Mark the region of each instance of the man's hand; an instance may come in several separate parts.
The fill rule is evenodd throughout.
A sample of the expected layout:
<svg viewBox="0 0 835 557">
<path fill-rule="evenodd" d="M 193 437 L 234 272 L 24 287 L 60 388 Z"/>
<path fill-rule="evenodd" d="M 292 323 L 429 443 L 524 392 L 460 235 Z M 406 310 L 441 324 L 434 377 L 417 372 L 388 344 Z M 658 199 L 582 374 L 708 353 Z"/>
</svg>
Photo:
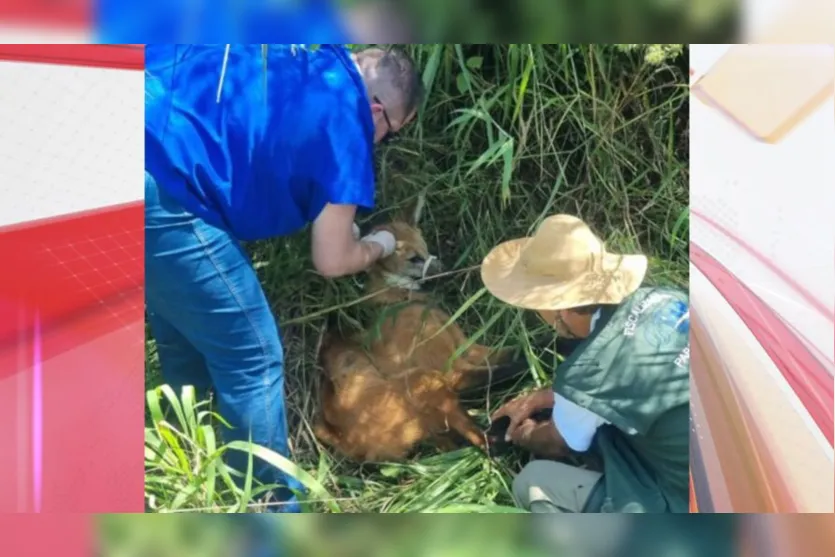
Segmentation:
<svg viewBox="0 0 835 557">
<path fill-rule="evenodd" d="M 355 273 L 365 270 L 380 258 L 394 251 L 396 242 L 393 235 L 389 233 L 366 236 L 362 239 L 358 238 L 358 228 L 355 223 L 356 206 L 327 204 L 313 223 L 311 239 L 312 258 L 315 268 L 325 277 L 337 277 Z"/>
<path fill-rule="evenodd" d="M 390 256 L 396 250 L 396 238 L 392 233 L 386 230 L 377 230 L 360 239 L 361 242 L 373 242 L 379 244 L 382 248 L 382 255 L 379 257 L 384 258 Z"/>
<path fill-rule="evenodd" d="M 510 419 L 510 424 L 507 430 L 505 441 L 511 441 L 514 435 L 516 430 L 524 421 L 529 419 L 533 414 L 541 410 L 554 407 L 554 394 L 552 388 L 544 388 L 519 397 L 507 403 L 501 407 L 491 416 L 491 420 L 495 421 L 500 418 L 506 416 Z"/>
<path fill-rule="evenodd" d="M 511 436 L 511 443 L 527 450 L 540 457 L 550 459 L 558 459 L 566 456 L 570 452 L 567 445 L 559 433 L 552 419 L 537 422 L 529 418 L 522 421 Z"/>
<path fill-rule="evenodd" d="M 361 237 L 361 231 L 359 226 L 354 222 L 352 225 L 353 236 L 356 241 L 375 242 L 379 244 L 383 248 L 381 259 L 389 256 L 396 250 L 396 239 L 392 231 L 382 227 L 377 227 L 364 237 Z"/>
</svg>

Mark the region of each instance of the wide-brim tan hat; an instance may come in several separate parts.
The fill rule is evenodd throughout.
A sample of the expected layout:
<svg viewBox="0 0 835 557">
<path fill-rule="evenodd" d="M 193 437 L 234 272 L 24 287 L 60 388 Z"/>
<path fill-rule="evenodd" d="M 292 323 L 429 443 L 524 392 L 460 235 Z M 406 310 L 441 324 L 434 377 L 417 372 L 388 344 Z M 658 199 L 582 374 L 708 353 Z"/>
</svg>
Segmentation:
<svg viewBox="0 0 835 557">
<path fill-rule="evenodd" d="M 482 262 L 481 275 L 486 289 L 502 301 L 521 308 L 537 310 L 558 310 L 597 304 L 618 304 L 640 287 L 647 270 L 647 258 L 642 255 L 622 255 L 608 252 L 603 243 L 582 220 L 571 215 L 560 214 L 544 219 L 534 236 L 504 242 L 492 250 Z"/>
</svg>

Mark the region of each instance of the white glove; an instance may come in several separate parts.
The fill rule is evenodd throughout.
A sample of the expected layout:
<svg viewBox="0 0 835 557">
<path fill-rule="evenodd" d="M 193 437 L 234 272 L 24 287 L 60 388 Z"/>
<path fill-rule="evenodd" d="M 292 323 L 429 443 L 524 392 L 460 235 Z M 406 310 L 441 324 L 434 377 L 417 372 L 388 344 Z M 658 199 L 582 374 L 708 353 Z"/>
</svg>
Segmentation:
<svg viewBox="0 0 835 557">
<path fill-rule="evenodd" d="M 361 232 L 359 227 L 355 222 L 353 223 L 352 224 L 353 236 L 355 240 L 359 240 L 360 238 Z"/>
<path fill-rule="evenodd" d="M 387 257 L 394 253 L 396 246 L 396 240 L 393 234 L 386 230 L 379 230 L 367 235 L 360 240 L 364 242 L 374 242 L 379 244 L 383 249 L 382 258 Z"/>
</svg>

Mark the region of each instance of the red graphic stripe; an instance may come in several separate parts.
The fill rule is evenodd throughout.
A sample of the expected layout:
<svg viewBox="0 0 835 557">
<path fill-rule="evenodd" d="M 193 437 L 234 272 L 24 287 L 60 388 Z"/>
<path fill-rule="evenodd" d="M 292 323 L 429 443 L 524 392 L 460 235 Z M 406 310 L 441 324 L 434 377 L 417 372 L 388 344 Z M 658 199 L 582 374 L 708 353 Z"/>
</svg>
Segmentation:
<svg viewBox="0 0 835 557">
<path fill-rule="evenodd" d="M 755 248 L 730 230 L 709 217 L 698 211 L 691 209 L 692 214 L 706 223 L 732 241 L 765 266 L 772 272 L 779 277 L 794 290 L 811 306 L 819 313 L 823 316 L 831 320 L 835 321 L 835 309 L 828 307 L 816 298 L 812 293 Z"/>
<path fill-rule="evenodd" d="M 792 330 L 775 312 L 725 267 L 696 244 L 691 243 L 690 252 L 691 260 L 721 294 L 752 333 L 783 376 L 827 440 L 832 446 L 834 425 L 833 395 L 835 391 L 835 380 Z"/>
<path fill-rule="evenodd" d="M 39 310 L 41 323 L 48 329 L 91 308 L 98 308 L 101 301 L 125 303 L 126 296 L 141 290 L 144 280 L 143 248 L 144 236 L 144 204 L 142 201 L 0 228 L 0 252 L 12 272 L 0 272 L 0 347 L 6 342 L 15 342 L 21 330 L 31 330 L 34 323 L 34 311 Z M 91 336 L 103 331 L 90 329 Z M 0 365 L 0 379 L 6 368 Z M 44 359 L 56 355 L 44 353 Z"/>
<path fill-rule="evenodd" d="M 139 319 L 131 326 L 116 328 L 105 310 L 88 318 L 109 324 L 111 331 L 92 339 L 85 329 L 69 325 L 44 330 L 42 344 L 45 350 L 59 341 L 71 347 L 56 358 L 42 360 L 38 378 L 34 368 L 19 367 L 17 373 L 0 383 L 0 497 L 0 515 L 10 512 L 76 513 L 144 512 L 144 465 L 141 457 L 144 445 L 143 368 L 144 357 L 143 324 Z M 22 343 L 21 356 L 14 362 L 31 363 L 32 357 L 27 343 Z"/>
<path fill-rule="evenodd" d="M 88 30 L 92 27 L 94 6 L 92 0 L 3 0 L 0 4 L 0 21 L 7 23 L 41 25 L 79 30 Z"/>
<path fill-rule="evenodd" d="M 3 534 L 0 540 L 0 555 L 6 555 L 10 557 L 88 557 L 99 554 L 95 549 L 93 541 L 95 539 L 94 526 L 95 517 L 84 515 L 60 515 L 9 514 L 0 517 L 0 530 Z"/>
<path fill-rule="evenodd" d="M 136 70 L 144 69 L 144 45 L 99 45 L 77 44 L 2 44 L 0 48 L 0 60 L 35 63 Z"/>
<path fill-rule="evenodd" d="M 63 513 L 144 512 L 144 471 L 142 462 L 144 411 L 141 394 L 144 390 L 144 269 L 143 260 L 144 210 L 142 201 L 119 206 L 22 224 L 0 229 L 0 259 L 10 262 L 0 277 L 0 494 L 0 512 L 58 512 Z M 35 351 L 39 338 L 40 366 Z"/>
</svg>

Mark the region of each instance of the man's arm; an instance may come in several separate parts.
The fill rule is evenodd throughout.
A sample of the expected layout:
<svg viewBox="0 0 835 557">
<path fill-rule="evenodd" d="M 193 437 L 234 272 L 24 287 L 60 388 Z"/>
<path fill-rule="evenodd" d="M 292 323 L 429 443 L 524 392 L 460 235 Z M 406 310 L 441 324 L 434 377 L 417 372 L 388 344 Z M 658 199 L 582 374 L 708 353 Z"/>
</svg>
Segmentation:
<svg viewBox="0 0 835 557">
<path fill-rule="evenodd" d="M 395 239 L 389 232 L 381 231 L 359 240 L 354 236 L 354 221 L 356 214 L 356 205 L 345 205 L 327 204 L 313 223 L 311 249 L 314 266 L 319 273 L 327 277 L 338 277 L 352 274 L 365 270 L 380 258 L 391 254 L 395 247 Z"/>
<path fill-rule="evenodd" d="M 555 393 L 552 417 L 553 423 L 559 433 L 569 447 L 576 452 L 586 452 L 590 447 L 598 428 L 607 423 L 603 418 Z"/>
</svg>

